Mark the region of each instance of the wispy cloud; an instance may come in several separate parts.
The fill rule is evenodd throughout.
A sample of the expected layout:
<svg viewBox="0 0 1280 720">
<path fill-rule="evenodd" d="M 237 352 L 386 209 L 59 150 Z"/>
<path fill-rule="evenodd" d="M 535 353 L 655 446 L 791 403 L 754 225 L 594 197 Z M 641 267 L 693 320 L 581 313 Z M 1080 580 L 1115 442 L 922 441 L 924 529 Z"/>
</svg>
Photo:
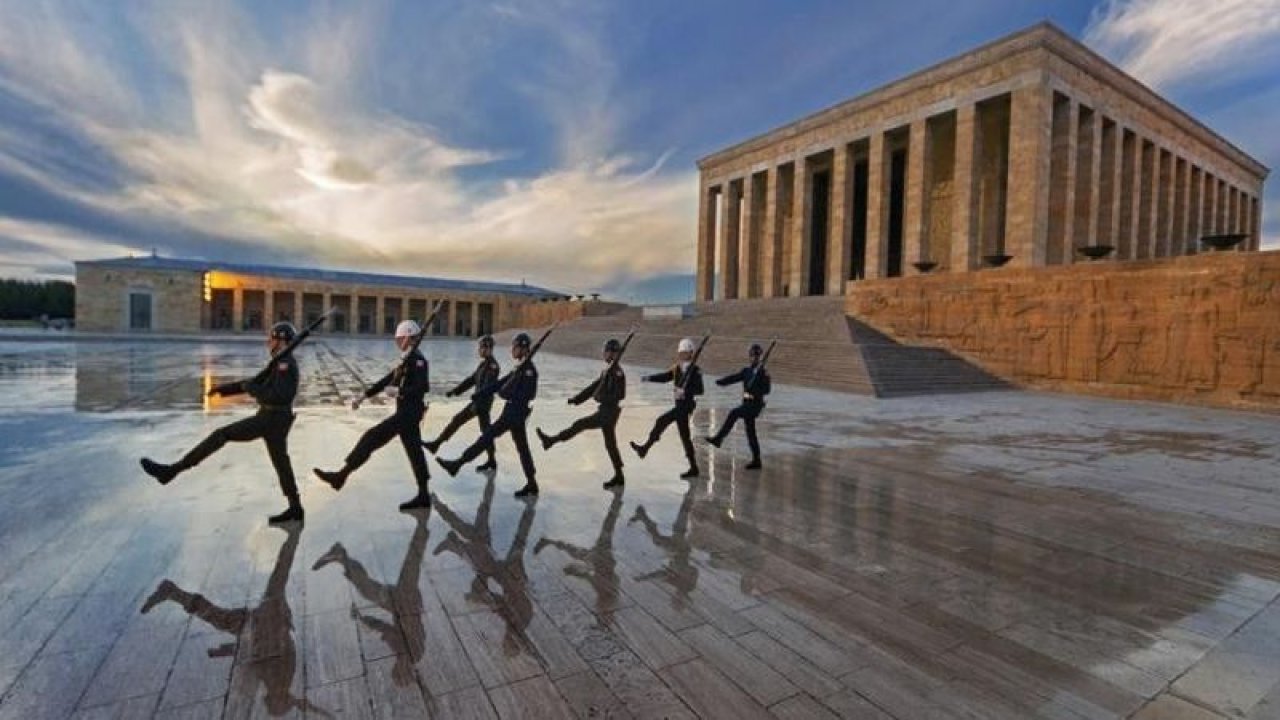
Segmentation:
<svg viewBox="0 0 1280 720">
<path fill-rule="evenodd" d="M 1095 10 L 1084 32 L 1084 41 L 1114 60 L 1132 74 L 1153 87 L 1162 88 L 1207 78 L 1219 82 L 1252 73 L 1275 72 L 1280 53 L 1280 0 L 1107 0 Z"/>
<path fill-rule="evenodd" d="M 424 30 L 423 45 L 437 38 L 446 53 L 458 34 L 481 38 L 503 33 L 533 33 L 549 50 L 539 64 L 520 74 L 529 113 L 558 133 L 558 152 L 534 172 L 503 173 L 502 162 L 527 152 L 524 147 L 474 147 L 449 138 L 465 134 L 466 127 L 443 130 L 392 110 L 370 91 L 379 69 L 368 61 L 388 33 L 385 6 L 362 6 L 343 15 L 329 8 L 291 24 L 291 39 L 273 44 L 235 7 L 204 3 L 158 4 L 110 19 L 54 2 L 0 2 L 0 90 L 26 103 L 120 169 L 114 183 L 86 187 L 48 157 L 59 149 L 41 146 L 45 127 L 1 127 L 0 169 L 59 196 L 100 210 L 185 226 L 199 233 L 257 242 L 269 256 L 296 253 L 300 262 L 416 273 L 528 280 L 580 291 L 614 281 L 687 269 L 691 263 L 696 178 L 691 171 L 673 172 L 657 161 L 642 162 L 617 145 L 615 87 L 602 31 L 603 7 L 587 0 L 551 0 L 498 11 L 470 12 Z M 66 228 L 77 243 L 50 243 L 50 251 L 66 260 L 120 252 L 114 236 L 94 245 L 90 228 Z M 466 98 L 467 82 L 451 76 L 433 87 L 430 75 L 413 89 L 424 97 Z M 175 242 L 166 250 L 217 256 L 218 249 Z M 145 47 L 120 47 L 124 36 L 145 37 Z M 55 236 L 46 224 L 33 238 Z M 9 236 L 33 229 L 10 225 Z M 138 73 L 140 49 L 148 70 Z"/>
</svg>

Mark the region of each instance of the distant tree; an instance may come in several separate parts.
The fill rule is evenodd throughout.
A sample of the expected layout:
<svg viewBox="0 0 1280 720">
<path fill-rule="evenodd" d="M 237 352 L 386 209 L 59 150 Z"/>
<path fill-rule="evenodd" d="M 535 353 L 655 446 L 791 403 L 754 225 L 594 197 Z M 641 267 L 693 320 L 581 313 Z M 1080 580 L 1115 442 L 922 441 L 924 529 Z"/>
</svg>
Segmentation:
<svg viewBox="0 0 1280 720">
<path fill-rule="evenodd" d="M 47 315 L 51 318 L 69 318 L 74 316 L 75 296 L 75 287 L 73 283 L 62 281 L 37 281 L 10 279 L 0 279 L 0 319 L 12 320 L 19 319 L 36 319 L 43 315 Z"/>
</svg>

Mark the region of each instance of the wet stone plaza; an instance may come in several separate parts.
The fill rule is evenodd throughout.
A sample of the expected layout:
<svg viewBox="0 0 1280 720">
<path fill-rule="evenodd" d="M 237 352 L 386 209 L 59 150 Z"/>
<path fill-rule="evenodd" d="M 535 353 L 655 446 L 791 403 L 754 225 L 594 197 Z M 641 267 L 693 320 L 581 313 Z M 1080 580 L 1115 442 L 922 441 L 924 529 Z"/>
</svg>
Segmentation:
<svg viewBox="0 0 1280 720">
<path fill-rule="evenodd" d="M 598 433 L 535 455 L 543 493 L 535 502 L 511 496 L 523 481 L 510 440 L 500 440 L 496 475 L 466 469 L 451 479 L 432 460 L 434 508 L 414 515 L 396 510 L 415 490 L 400 443 L 389 444 L 337 494 L 314 478 L 311 467 L 336 467 L 362 432 L 390 411 L 384 398 L 353 412 L 345 404 L 355 387 L 384 373 L 396 356 L 390 342 L 326 340 L 300 351 L 303 383 L 289 446 L 307 514 L 305 526 L 282 529 L 265 524 L 284 505 L 262 443 L 231 445 L 164 488 L 138 470 L 140 456 L 172 461 L 215 427 L 252 412 L 245 399 L 204 400 L 205 388 L 258 370 L 265 350 L 259 342 L 0 342 L 0 718 L 553 718 L 640 717 L 1187 719 L 1280 717 L 1280 416 L 1014 392 L 879 401 L 779 385 L 760 423 L 765 468 L 753 473 L 740 430 L 718 451 L 698 442 L 702 476 L 689 482 L 674 427 L 642 462 L 624 444 L 627 484 L 621 493 L 600 488 L 612 473 Z M 597 362 L 540 355 L 541 388 L 530 425 L 559 430 L 588 410 L 564 402 L 600 370 Z M 442 394 L 474 366 L 470 342 L 426 342 L 435 382 L 423 434 L 431 438 L 464 402 Z M 619 441 L 639 440 L 668 403 L 669 389 L 637 382 L 649 368 L 632 368 Z M 695 417 L 695 436 L 705 435 L 735 402 L 732 390 L 710 387 Z M 478 432 L 472 424 L 445 446 L 453 458 Z"/>
</svg>

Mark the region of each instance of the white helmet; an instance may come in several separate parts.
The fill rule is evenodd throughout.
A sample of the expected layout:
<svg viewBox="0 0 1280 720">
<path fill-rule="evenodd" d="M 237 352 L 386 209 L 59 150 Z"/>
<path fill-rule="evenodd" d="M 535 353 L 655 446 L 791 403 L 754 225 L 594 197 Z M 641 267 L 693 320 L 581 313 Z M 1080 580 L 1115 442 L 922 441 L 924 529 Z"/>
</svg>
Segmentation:
<svg viewBox="0 0 1280 720">
<path fill-rule="evenodd" d="M 415 336 L 420 333 L 421 329 L 418 323 L 413 320 L 404 320 L 397 326 L 395 334 L 396 338 Z"/>
<path fill-rule="evenodd" d="M 678 346 L 678 352 L 695 352 L 695 344 L 693 340 L 689 338 L 684 338 L 679 341 Z"/>
</svg>

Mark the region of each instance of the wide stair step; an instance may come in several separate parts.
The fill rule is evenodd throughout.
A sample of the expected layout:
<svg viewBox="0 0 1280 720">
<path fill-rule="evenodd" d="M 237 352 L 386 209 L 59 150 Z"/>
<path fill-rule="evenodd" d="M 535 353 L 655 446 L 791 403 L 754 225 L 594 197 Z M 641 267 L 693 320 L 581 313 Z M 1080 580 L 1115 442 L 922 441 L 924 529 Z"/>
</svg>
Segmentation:
<svg viewBox="0 0 1280 720">
<path fill-rule="evenodd" d="M 843 296 L 724 301 L 697 305 L 694 318 L 643 318 L 641 308 L 628 308 L 609 316 L 584 317 L 561 325 L 545 344 L 546 351 L 581 357 L 599 357 L 603 343 L 610 338 L 622 339 L 633 327 L 638 333 L 627 351 L 627 365 L 665 367 L 672 362 L 676 343 L 683 337 L 697 338 L 709 331 L 713 336 L 699 362 L 710 375 L 733 373 L 744 364 L 747 344 L 779 341 L 768 364 L 776 382 L 884 397 L 1006 389 L 1011 386 L 961 358 L 940 349 L 902 345 L 877 330 L 845 315 Z"/>
</svg>

